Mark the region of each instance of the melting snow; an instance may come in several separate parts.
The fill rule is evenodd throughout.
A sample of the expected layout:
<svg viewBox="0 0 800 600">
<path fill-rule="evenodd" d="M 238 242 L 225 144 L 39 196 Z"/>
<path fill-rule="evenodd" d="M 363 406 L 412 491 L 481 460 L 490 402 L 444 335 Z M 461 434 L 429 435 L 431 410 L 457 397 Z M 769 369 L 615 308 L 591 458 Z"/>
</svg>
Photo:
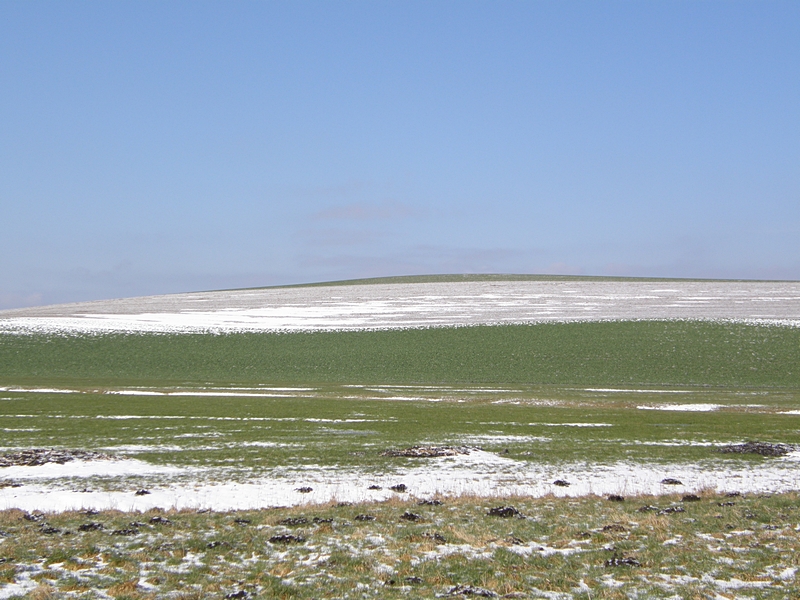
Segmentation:
<svg viewBox="0 0 800 600">
<path fill-rule="evenodd" d="M 800 284 L 789 282 L 680 281 L 667 290 L 644 281 L 515 281 L 382 284 L 260 289 L 146 297 L 14 310 L 0 312 L 0 332 L 72 332 L 95 333 L 113 332 L 288 331 L 386 329 L 534 322 L 663 319 L 721 320 L 800 327 Z"/>
</svg>

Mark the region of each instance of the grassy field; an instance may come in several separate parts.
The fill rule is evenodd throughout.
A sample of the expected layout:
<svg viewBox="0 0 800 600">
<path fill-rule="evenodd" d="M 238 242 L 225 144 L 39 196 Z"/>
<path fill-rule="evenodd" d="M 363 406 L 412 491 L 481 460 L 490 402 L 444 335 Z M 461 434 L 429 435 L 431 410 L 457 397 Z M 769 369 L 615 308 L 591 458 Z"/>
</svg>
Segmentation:
<svg viewBox="0 0 800 600">
<path fill-rule="evenodd" d="M 800 328 L 755 326 L 735 323 L 647 321 L 625 322 L 571 323 L 382 331 L 202 335 L 108 335 L 88 336 L 0 335 L 0 385 L 65 383 L 92 386 L 131 384 L 160 385 L 217 383 L 222 384 L 487 384 L 494 385 L 539 384 L 596 386 L 719 386 L 730 388 L 800 389 Z"/>
<path fill-rule="evenodd" d="M 139 599 L 152 598 L 407 598 L 464 597 L 550 598 L 791 598 L 800 594 L 794 575 L 800 565 L 798 557 L 800 510 L 797 495 L 729 497 L 705 493 L 694 501 L 680 496 L 628 498 L 619 503 L 596 497 L 576 499 L 506 499 L 503 504 L 485 499 L 463 498 L 432 506 L 400 501 L 355 506 L 337 505 L 228 513 L 170 512 L 28 515 L 16 510 L 0 512 L 0 582 L 14 583 L 16 591 L 37 599 L 62 597 Z M 492 508 L 510 507 L 520 513 L 505 518 L 488 514 Z"/>
<path fill-rule="evenodd" d="M 326 333 L 191 335 L 0 335 L 0 428 L 4 452 L 31 447 L 89 449 L 162 467 L 177 467 L 177 474 L 76 477 L 66 473 L 49 479 L 0 477 L 1 508 L 15 506 L 14 494 L 40 486 L 43 496 L 84 489 L 83 503 L 115 492 L 133 499 L 135 490 L 263 481 L 267 487 L 289 478 L 290 503 L 308 499 L 296 490 L 304 473 L 341 475 L 343 487 L 378 482 L 409 481 L 409 491 L 381 502 L 339 507 L 332 503 L 295 508 L 203 513 L 193 510 L 158 512 L 58 512 L 30 521 L 18 509 L 0 512 L 0 595 L 18 592 L 32 598 L 91 597 L 143 598 L 260 597 L 334 598 L 468 596 L 478 594 L 549 598 L 730 597 L 786 598 L 796 595 L 797 494 L 728 498 L 705 489 L 699 502 L 681 502 L 681 494 L 611 502 L 599 496 L 489 499 L 450 494 L 441 506 L 419 506 L 413 477 L 421 473 L 445 477 L 444 462 L 384 455 L 383 451 L 423 444 L 479 447 L 493 462 L 474 467 L 488 477 L 507 467 L 509 477 L 543 467 L 576 485 L 606 464 L 629 469 L 694 465 L 699 473 L 731 468 L 744 476 L 783 464 L 790 477 L 794 463 L 768 457 L 719 453 L 719 445 L 753 440 L 800 445 L 800 330 L 722 322 L 613 322 Z M 513 504 L 527 519 L 489 517 L 486 511 L 499 504 Z M 290 533 L 305 540 L 287 544 L 269 539 Z M 170 525 L 149 522 L 155 515 L 169 518 Z M 408 511 L 421 516 L 417 522 L 401 518 Z M 375 521 L 355 520 L 360 513 L 375 516 Z M 686 512 L 657 512 L 673 505 Z M 291 526 L 286 518 L 307 519 Z M 638 512 L 646 504 L 659 510 Z"/>
<path fill-rule="evenodd" d="M 0 424 L 5 448 L 45 447 L 96 448 L 158 464 L 223 468 L 225 478 L 243 478 L 280 466 L 326 465 L 395 472 L 417 463 L 380 455 L 383 450 L 422 444 L 478 446 L 524 463 L 560 463 L 587 459 L 599 464 L 623 460 L 651 462 L 764 460 L 720 454 L 714 445 L 755 439 L 800 444 L 799 416 L 784 413 L 800 409 L 800 329 L 700 322 L 606 322 L 365 332 L 201 335 L 0 336 L 0 386 L 7 386 L 0 404 Z M 713 405 L 717 410 L 702 413 L 640 409 L 663 403 Z M 15 386 L 72 393 L 26 392 Z M 133 393 L 170 394 L 144 397 Z"/>
<path fill-rule="evenodd" d="M 94 393 L 64 394 L 5 392 L 0 408 L 4 447 L 34 447 L 101 448 L 114 454 L 133 455 L 152 463 L 224 468 L 225 477 L 246 479 L 264 470 L 282 466 L 322 465 L 353 466 L 377 472 L 396 471 L 421 461 L 382 456 L 381 451 L 421 444 L 477 446 L 518 461 L 549 464 L 590 459 L 595 463 L 610 463 L 621 459 L 652 462 L 765 460 L 722 454 L 710 443 L 733 443 L 751 439 L 785 443 L 800 443 L 799 416 L 780 413 L 800 407 L 796 394 L 707 390 L 669 396 L 670 401 L 718 404 L 719 410 L 703 413 L 638 409 L 644 405 L 661 405 L 665 394 L 631 394 L 540 386 L 503 391 L 441 388 L 435 389 L 326 387 L 313 391 L 299 391 L 291 398 L 238 397 L 202 396 L 124 396 Z"/>
</svg>

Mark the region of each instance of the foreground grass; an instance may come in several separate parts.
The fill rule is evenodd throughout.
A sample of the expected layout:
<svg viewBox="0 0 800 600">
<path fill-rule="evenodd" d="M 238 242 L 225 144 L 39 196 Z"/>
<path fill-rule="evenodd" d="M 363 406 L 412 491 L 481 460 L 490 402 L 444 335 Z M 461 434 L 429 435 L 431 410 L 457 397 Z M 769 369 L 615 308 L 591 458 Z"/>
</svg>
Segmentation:
<svg viewBox="0 0 800 600">
<path fill-rule="evenodd" d="M 126 384 L 268 383 L 309 384 L 375 383 L 388 384 L 541 384 L 601 386 L 638 385 L 674 385 L 742 387 L 800 388 L 800 329 L 727 323 L 664 321 L 547 324 L 382 331 L 229 334 L 56 336 L 0 334 L 0 384 L 67 382 L 97 385 Z"/>
<path fill-rule="evenodd" d="M 30 598 L 104 597 L 127 598 L 318 598 L 431 598 L 437 595 L 572 598 L 696 598 L 742 596 L 762 598 L 797 597 L 800 592 L 796 572 L 800 562 L 800 497 L 792 495 L 726 497 L 708 494 L 693 502 L 679 496 L 630 498 L 618 503 L 595 497 L 579 498 L 442 499 L 442 505 L 424 505 L 398 500 L 379 504 L 326 506 L 227 513 L 172 512 L 27 515 L 18 510 L 0 511 L 0 593 L 16 590 Z M 525 518 L 488 516 L 490 508 L 512 504 Z"/>
</svg>

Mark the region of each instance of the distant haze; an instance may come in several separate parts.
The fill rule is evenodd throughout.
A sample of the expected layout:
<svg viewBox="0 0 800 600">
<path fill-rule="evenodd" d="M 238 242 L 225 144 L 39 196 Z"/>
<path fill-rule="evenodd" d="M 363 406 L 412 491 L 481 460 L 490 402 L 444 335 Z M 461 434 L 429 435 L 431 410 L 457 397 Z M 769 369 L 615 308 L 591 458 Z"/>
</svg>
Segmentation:
<svg viewBox="0 0 800 600">
<path fill-rule="evenodd" d="M 113 2 L 54 3 L 33 1 L 0 3 L 0 309 L 85 300 L 380 276 L 434 273 L 530 273 L 800 280 L 800 4 L 795 2 L 344 2 Z"/>
</svg>

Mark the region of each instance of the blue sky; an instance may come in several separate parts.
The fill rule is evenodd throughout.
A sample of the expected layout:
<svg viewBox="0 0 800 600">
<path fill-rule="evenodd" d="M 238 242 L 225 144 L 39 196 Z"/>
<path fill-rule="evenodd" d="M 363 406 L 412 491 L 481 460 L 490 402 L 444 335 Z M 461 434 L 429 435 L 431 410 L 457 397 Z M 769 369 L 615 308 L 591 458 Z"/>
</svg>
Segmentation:
<svg viewBox="0 0 800 600">
<path fill-rule="evenodd" d="M 405 274 L 479 272 L 800 279 L 800 2 L 11 2 L 0 3 L 0 308 L 125 296 Z"/>
</svg>

